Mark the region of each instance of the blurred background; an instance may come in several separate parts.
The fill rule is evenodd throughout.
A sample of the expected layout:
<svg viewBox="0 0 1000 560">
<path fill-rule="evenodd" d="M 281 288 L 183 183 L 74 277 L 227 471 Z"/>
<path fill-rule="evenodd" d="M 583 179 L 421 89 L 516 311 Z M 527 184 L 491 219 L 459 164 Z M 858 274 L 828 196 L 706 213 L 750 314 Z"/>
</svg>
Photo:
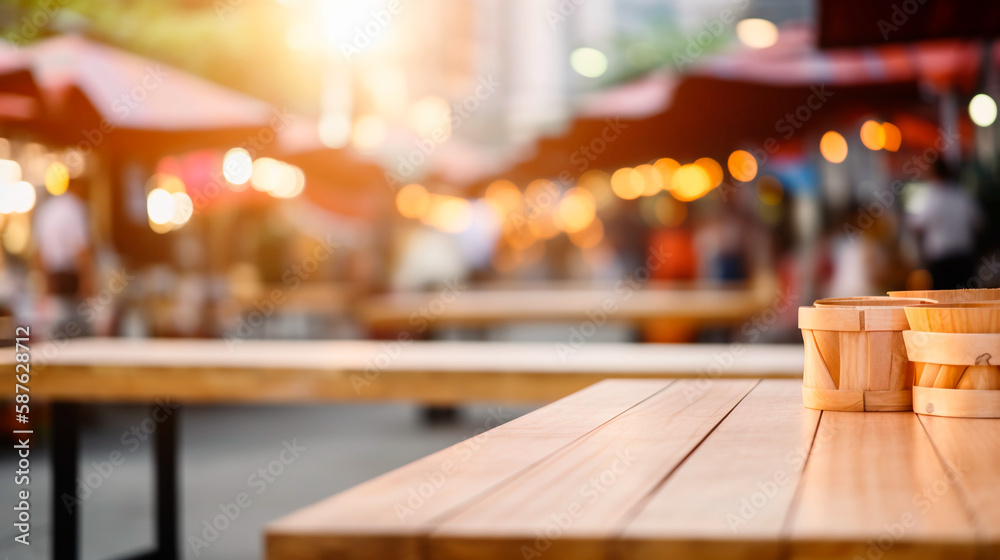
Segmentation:
<svg viewBox="0 0 1000 560">
<path fill-rule="evenodd" d="M 0 15 L 0 323 L 32 326 L 33 340 L 84 336 L 221 338 L 238 344 L 257 339 L 436 339 L 572 341 L 587 311 L 608 294 L 623 306 L 582 336 L 589 341 L 682 342 L 799 342 L 794 308 L 819 298 L 884 294 L 887 290 L 1000 287 L 998 223 L 991 219 L 1000 209 L 997 114 L 1000 5 L 984 1 L 899 0 L 896 4 L 799 0 L 176 0 L 44 0 L 3 2 Z M 334 484 L 346 487 L 461 438 L 483 422 L 481 417 L 449 432 L 424 431 L 424 444 L 339 470 L 356 474 Z M 374 407 L 362 431 L 393 425 L 399 409 Z M 220 545 L 205 554 L 236 557 L 260 552 L 249 528 L 250 545 Z M 259 514 L 260 522 L 317 497 L 303 487 L 301 500 Z M 643 309 L 627 311 L 625 302 L 641 291 Z M 229 416 L 232 427 L 259 416 Z"/>
<path fill-rule="evenodd" d="M 889 289 L 996 286 L 996 228 L 988 218 L 998 205 L 996 142 L 997 9 L 984 2 L 922 2 L 895 9 L 793 0 L 470 2 L 349 2 L 234 0 L 166 2 L 56 0 L 6 3 L 0 11 L 0 229 L 2 240 L 0 302 L 16 320 L 56 336 L 98 335 L 269 338 L 381 337 L 422 326 L 421 336 L 559 339 L 560 329 L 519 330 L 496 316 L 479 330 L 411 322 L 413 300 L 383 296 L 442 289 L 554 291 L 612 286 L 624 279 L 661 290 L 748 290 L 765 307 L 780 293 L 806 304 L 819 297 L 882 294 Z M 654 342 L 741 337 L 740 329 L 715 329 L 708 310 L 685 321 L 609 324 L 611 338 Z M 795 340 L 793 311 L 765 335 L 769 340 Z"/>
</svg>

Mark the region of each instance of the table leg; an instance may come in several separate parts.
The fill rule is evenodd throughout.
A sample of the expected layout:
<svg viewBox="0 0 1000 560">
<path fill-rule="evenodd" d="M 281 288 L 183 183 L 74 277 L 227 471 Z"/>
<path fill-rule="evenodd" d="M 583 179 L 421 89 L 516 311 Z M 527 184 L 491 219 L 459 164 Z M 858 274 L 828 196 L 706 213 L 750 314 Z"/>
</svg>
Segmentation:
<svg viewBox="0 0 1000 560">
<path fill-rule="evenodd" d="M 180 557 L 178 532 L 179 516 L 177 449 L 177 431 L 180 409 L 176 408 L 157 427 L 155 440 L 156 514 L 157 555 L 160 560 L 175 560 Z"/>
<path fill-rule="evenodd" d="M 78 476 L 79 442 L 79 405 L 73 403 L 59 402 L 53 404 L 51 408 L 52 427 L 51 450 L 53 469 L 53 496 L 52 503 L 54 523 L 52 552 L 54 560 L 77 560 L 79 553 L 80 504 L 76 498 L 76 480 Z"/>
</svg>

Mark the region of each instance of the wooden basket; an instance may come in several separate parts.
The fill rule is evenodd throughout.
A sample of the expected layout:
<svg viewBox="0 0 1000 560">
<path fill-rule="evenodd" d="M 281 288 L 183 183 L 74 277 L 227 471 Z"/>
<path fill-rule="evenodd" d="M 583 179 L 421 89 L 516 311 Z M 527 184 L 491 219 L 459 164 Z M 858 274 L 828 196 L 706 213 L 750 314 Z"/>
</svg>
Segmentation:
<svg viewBox="0 0 1000 560">
<path fill-rule="evenodd" d="M 980 302 L 985 301 L 996 301 L 1000 302 L 1000 289 L 957 289 L 955 290 L 933 290 L 911 291 L 898 291 L 888 292 L 888 295 L 893 298 L 927 298 L 943 304 L 948 303 Z"/>
<path fill-rule="evenodd" d="M 799 308 L 799 324 L 805 344 L 805 365 L 803 377 L 803 403 L 808 408 L 837 411 L 908 411 L 912 409 L 913 366 L 907 359 L 902 332 L 909 328 L 902 305 L 928 303 L 922 299 L 909 300 L 881 298 L 851 298 L 817 301 L 813 307 Z"/>
<path fill-rule="evenodd" d="M 905 332 L 904 337 L 908 357 L 914 364 L 913 410 L 918 413 L 939 416 L 983 418 L 1000 418 L 1000 303 L 971 302 L 910 307 L 907 312 L 912 330 Z"/>
</svg>

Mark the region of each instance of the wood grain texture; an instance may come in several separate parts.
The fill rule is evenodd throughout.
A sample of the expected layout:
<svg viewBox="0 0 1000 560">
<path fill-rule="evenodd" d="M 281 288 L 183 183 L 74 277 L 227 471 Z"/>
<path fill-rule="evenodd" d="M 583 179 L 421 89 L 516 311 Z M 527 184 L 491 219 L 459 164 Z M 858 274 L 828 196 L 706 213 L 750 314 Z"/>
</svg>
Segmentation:
<svg viewBox="0 0 1000 560">
<path fill-rule="evenodd" d="M 1000 365 L 1000 333 L 976 334 L 937 333 L 914 331 L 904 331 L 903 336 L 910 361 L 954 365 Z"/>
<path fill-rule="evenodd" d="M 550 405 L 273 522 L 266 529 L 267 557 L 271 559 L 319 560 L 333 557 L 346 560 L 397 558 L 406 559 L 422 558 L 420 540 L 435 527 L 434 520 L 493 491 L 498 486 L 668 387 L 670 380 L 636 380 L 627 382 L 607 381 L 596 384 Z"/>
<path fill-rule="evenodd" d="M 964 502 L 970 510 L 979 540 L 983 543 L 980 558 L 1000 558 L 1000 503 L 995 492 L 997 481 L 997 466 L 1000 462 L 1000 422 L 986 419 L 942 418 L 920 415 L 920 420 L 951 475 L 951 480 L 960 492 Z"/>
<path fill-rule="evenodd" d="M 277 521 L 268 528 L 267 559 L 292 560 L 400 558 L 422 560 L 513 558 L 631 560 L 670 558 L 765 559 L 995 559 L 1000 541 L 1000 508 L 996 492 L 996 465 L 1000 457 L 1000 424 L 989 421 L 919 418 L 911 412 L 817 412 L 799 408 L 795 380 L 764 380 L 741 399 L 752 381 L 648 381 L 610 380 L 486 433 L 473 453 L 459 444 Z M 423 487 L 425 496 L 401 517 L 398 507 L 418 498 Z M 451 475 L 439 476 L 449 460 Z"/>
<path fill-rule="evenodd" d="M 798 313 L 798 325 L 800 329 L 827 331 L 859 331 L 864 330 L 863 314 L 861 310 L 850 308 L 826 308 L 800 307 Z"/>
<path fill-rule="evenodd" d="M 798 388 L 789 383 L 764 380 L 754 389 L 651 498 L 626 528 L 620 546 L 625 557 L 644 560 L 667 558 L 773 558 L 779 556 L 781 531 L 795 492 L 819 422 L 820 412 L 803 408 L 799 402 Z"/>
<path fill-rule="evenodd" d="M 841 366 L 839 390 L 867 390 L 869 363 L 868 340 L 868 332 L 840 332 L 840 343 L 841 353 L 840 360 Z"/>
<path fill-rule="evenodd" d="M 913 411 L 922 414 L 938 416 L 961 418 L 1000 418 L 1000 390 L 979 390 L 949 389 L 929 387 L 915 387 L 913 391 Z"/>
<path fill-rule="evenodd" d="M 453 298 L 434 315 L 433 328 L 460 326 L 478 327 L 511 322 L 569 321 L 587 321 L 595 313 L 604 310 L 612 322 L 642 323 L 647 321 L 674 320 L 703 325 L 728 325 L 741 323 L 757 313 L 772 306 L 779 295 L 762 285 L 762 289 L 633 289 L 625 284 L 605 289 L 515 290 L 456 290 Z M 441 298 L 439 294 L 411 293 L 398 293 L 371 297 L 359 302 L 355 311 L 359 319 L 372 327 L 413 328 L 413 313 L 427 308 Z"/>
<path fill-rule="evenodd" d="M 716 426 L 757 383 L 741 380 L 702 383 L 696 380 L 679 380 L 666 389 L 526 471 L 442 523 L 433 533 L 429 543 L 430 557 L 442 560 L 466 558 L 497 559 L 520 558 L 528 551 L 543 553 L 545 558 L 582 560 L 603 558 L 604 550 L 594 542 L 609 539 L 622 531 L 629 520 L 629 515 Z M 487 548 L 478 544 L 484 537 L 492 544 Z"/>
<path fill-rule="evenodd" d="M 800 486 L 800 492 L 789 518 L 791 558 L 828 559 L 877 557 L 886 559 L 907 558 L 973 558 L 975 536 L 972 523 L 947 473 L 916 416 L 908 412 L 853 413 L 824 411 Z M 923 494 L 934 491 L 933 502 Z"/>
<path fill-rule="evenodd" d="M 496 402 L 550 402 L 606 378 L 720 377 L 724 378 L 801 377 L 804 360 L 800 345 L 742 345 L 590 344 L 580 346 L 534 343 L 327 341 L 242 341 L 166 339 L 160 340 L 76 339 L 64 344 L 40 344 L 32 346 L 32 398 L 40 400 L 69 400 L 81 402 L 151 402 L 159 398 L 185 402 L 300 402 L 401 400 L 445 405 L 477 401 Z M 0 363 L 14 363 L 11 348 L 0 351 Z"/>
</svg>

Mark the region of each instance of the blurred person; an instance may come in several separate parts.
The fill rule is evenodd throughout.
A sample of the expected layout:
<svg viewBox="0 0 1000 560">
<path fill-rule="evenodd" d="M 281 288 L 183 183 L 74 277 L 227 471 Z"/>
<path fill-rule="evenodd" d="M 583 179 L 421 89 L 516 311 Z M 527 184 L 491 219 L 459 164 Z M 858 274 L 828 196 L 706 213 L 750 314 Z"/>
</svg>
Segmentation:
<svg viewBox="0 0 1000 560">
<path fill-rule="evenodd" d="M 696 229 L 693 240 L 698 258 L 699 277 L 706 280 L 728 281 L 743 280 L 747 278 L 746 265 L 743 256 L 745 229 L 739 216 L 729 206 L 720 203 L 707 208 L 705 219 Z"/>
<path fill-rule="evenodd" d="M 431 289 L 466 280 L 470 273 L 470 268 L 464 258 L 460 247 L 454 235 L 446 233 L 428 227 L 418 226 L 409 231 L 401 241 L 400 254 L 391 278 L 392 289 L 403 291 L 415 291 Z"/>
<path fill-rule="evenodd" d="M 939 158 L 930 169 L 931 177 L 923 204 L 910 217 L 910 222 L 919 239 L 923 259 L 931 276 L 934 289 L 964 288 L 975 273 L 976 260 L 975 249 L 976 234 L 982 223 L 982 216 L 973 199 L 952 179 L 952 175 L 946 163 Z"/>
<path fill-rule="evenodd" d="M 93 293 L 93 263 L 88 216 L 83 197 L 83 183 L 77 180 L 70 180 L 68 190 L 61 195 L 47 197 L 38 207 L 34 215 L 35 265 L 43 274 L 49 303 L 52 307 L 49 330 L 52 335 L 75 336 L 86 334 L 87 326 L 86 321 L 76 320 L 78 304 Z M 70 322 L 75 322 L 81 330 L 67 328 Z"/>
</svg>

